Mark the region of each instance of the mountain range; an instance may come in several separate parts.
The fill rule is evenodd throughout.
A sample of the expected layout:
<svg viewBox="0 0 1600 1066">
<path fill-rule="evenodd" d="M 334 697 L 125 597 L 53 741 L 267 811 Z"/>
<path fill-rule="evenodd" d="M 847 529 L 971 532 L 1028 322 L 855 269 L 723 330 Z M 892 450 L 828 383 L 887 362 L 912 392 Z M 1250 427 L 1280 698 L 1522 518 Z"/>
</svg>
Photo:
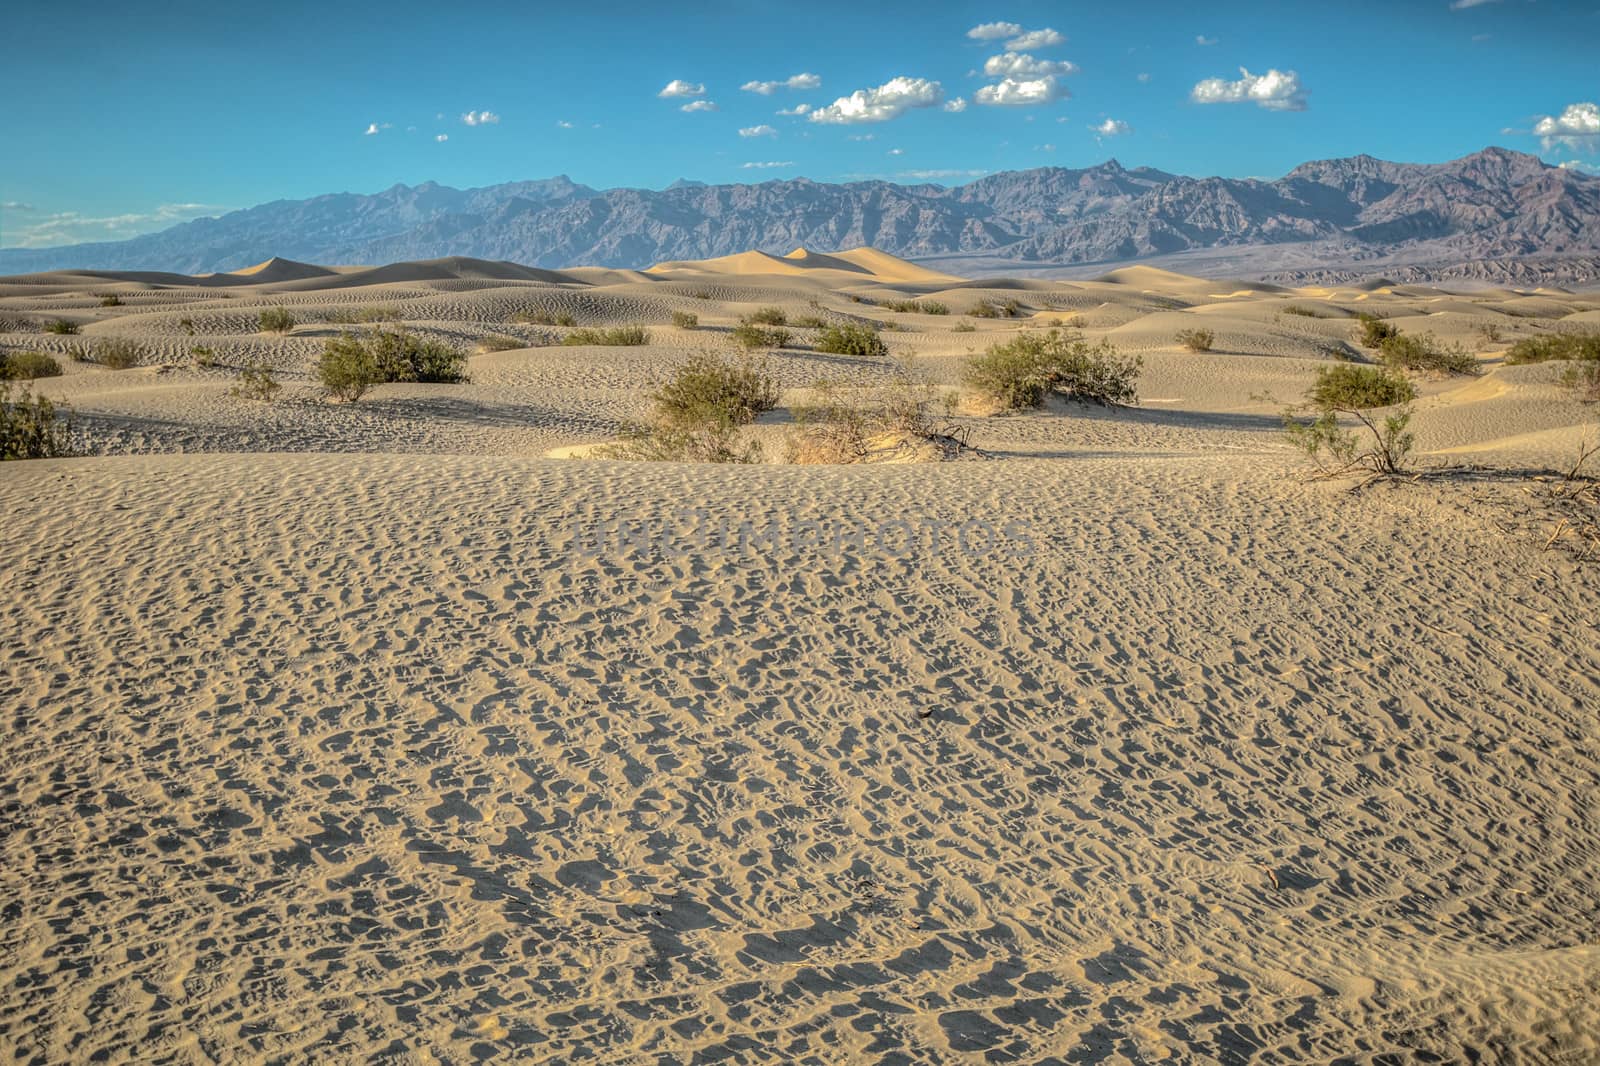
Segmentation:
<svg viewBox="0 0 1600 1066">
<path fill-rule="evenodd" d="M 659 261 L 715 257 L 753 249 L 872 247 L 957 272 L 1061 274 L 1135 260 L 1185 266 L 1189 271 L 1292 282 L 1345 281 L 1378 274 L 1405 281 L 1467 280 L 1521 283 L 1600 282 L 1600 178 L 1545 163 L 1532 155 L 1490 148 L 1444 164 L 1392 163 L 1365 156 L 1305 163 L 1277 180 L 1186 177 L 1145 167 L 1126 169 L 1114 160 L 1086 169 L 1045 168 L 997 173 L 957 187 L 872 180 L 834 184 L 798 179 L 721 186 L 683 180 L 664 190 L 589 188 L 563 176 L 462 190 L 430 182 L 367 195 L 344 193 L 269 203 L 118 242 L 0 251 L 0 275 L 69 268 L 172 271 L 191 274 L 235 270 L 274 256 L 323 263 L 379 263 L 460 255 L 554 268 L 577 265 L 643 267 Z"/>
</svg>

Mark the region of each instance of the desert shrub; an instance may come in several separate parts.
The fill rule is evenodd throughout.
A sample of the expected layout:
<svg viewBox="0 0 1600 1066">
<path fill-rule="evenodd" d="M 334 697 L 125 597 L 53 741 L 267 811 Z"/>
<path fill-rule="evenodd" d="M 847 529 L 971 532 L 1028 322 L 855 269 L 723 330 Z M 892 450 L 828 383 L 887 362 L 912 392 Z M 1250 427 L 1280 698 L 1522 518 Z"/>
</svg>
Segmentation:
<svg viewBox="0 0 1600 1066">
<path fill-rule="evenodd" d="M 1416 335 L 1396 333 L 1380 343 L 1379 349 L 1383 362 L 1391 368 L 1438 372 L 1452 374 L 1477 374 L 1480 368 L 1474 356 L 1459 344 L 1445 346 L 1431 334 Z"/>
<path fill-rule="evenodd" d="M 0 380 L 30 380 L 61 375 L 62 369 L 58 361 L 52 356 L 46 353 L 35 351 L 18 351 L 7 353 L 0 352 Z"/>
<path fill-rule="evenodd" d="M 888 379 L 866 390 L 841 390 L 826 382 L 819 384 L 815 400 L 794 407 L 795 429 L 787 436 L 784 458 L 789 462 L 809 464 L 841 464 L 862 462 L 879 446 L 894 448 L 904 443 L 935 443 L 948 458 L 965 450 L 965 432 L 951 419 L 954 397 L 939 390 L 908 360 L 898 361 Z"/>
<path fill-rule="evenodd" d="M 760 308 L 746 317 L 743 321 L 758 325 L 783 326 L 787 324 L 787 316 L 783 309 L 769 306 Z"/>
<path fill-rule="evenodd" d="M 1504 342 L 1504 337 L 1497 322 L 1489 321 L 1479 325 L 1477 332 L 1479 339 L 1486 345 L 1499 344 Z"/>
<path fill-rule="evenodd" d="M 513 319 L 516 323 L 549 326 L 571 327 L 576 325 L 576 318 L 569 313 L 558 313 L 542 310 L 518 312 Z"/>
<path fill-rule="evenodd" d="M 643 326 L 631 325 L 608 328 L 586 328 L 576 330 L 565 337 L 561 343 L 570 346 L 586 345 L 605 346 L 637 346 L 649 343 L 649 333 Z"/>
<path fill-rule="evenodd" d="M 1011 410 L 1038 407 L 1050 391 L 1075 399 L 1104 405 L 1137 403 L 1136 383 L 1143 361 L 1137 357 L 1123 357 L 1106 341 L 1092 346 L 1078 334 L 1053 329 L 1044 334 L 1022 333 L 1009 342 L 992 345 L 984 354 L 974 357 L 966 367 L 965 380 L 971 388 L 996 402 L 1002 409 Z"/>
<path fill-rule="evenodd" d="M 671 316 L 671 323 L 674 327 L 685 330 L 697 329 L 699 323 L 698 315 L 692 312 L 680 311 L 672 311 Z"/>
<path fill-rule="evenodd" d="M 1215 335 L 1213 331 L 1206 329 L 1181 329 L 1175 335 L 1175 341 L 1191 352 L 1202 353 L 1211 351 L 1215 341 Z"/>
<path fill-rule="evenodd" d="M 96 338 L 91 344 L 73 347 L 71 354 L 80 361 L 94 363 L 113 370 L 121 370 L 131 368 L 139 363 L 143 354 L 142 349 L 133 341 L 123 338 L 105 338 Z"/>
<path fill-rule="evenodd" d="M 1312 308 L 1298 305 L 1291 305 L 1282 309 L 1282 313 L 1294 316 L 1312 318 L 1321 318 L 1326 317 L 1318 311 Z"/>
<path fill-rule="evenodd" d="M 191 346 L 190 353 L 194 367 L 201 369 L 208 369 L 216 365 L 216 354 L 214 349 L 208 346 Z"/>
<path fill-rule="evenodd" d="M 713 299 L 713 294 L 707 290 L 696 290 L 688 293 L 689 297 L 700 300 L 709 301 Z"/>
<path fill-rule="evenodd" d="M 1579 398 L 1587 402 L 1600 401 L 1600 360 L 1593 359 L 1570 362 L 1561 379 L 1561 385 L 1578 394 Z"/>
<path fill-rule="evenodd" d="M 231 395 L 258 401 L 270 401 L 282 386 L 274 377 L 268 364 L 258 361 L 253 361 L 241 369 L 238 381 L 230 390 Z"/>
<path fill-rule="evenodd" d="M 260 329 L 263 332 L 283 334 L 289 332 L 295 325 L 294 315 L 282 306 L 263 309 L 258 316 Z"/>
<path fill-rule="evenodd" d="M 667 383 L 654 394 L 655 422 L 679 426 L 724 419 L 737 426 L 751 423 L 758 415 L 777 407 L 778 389 L 765 364 L 746 357 L 732 360 L 711 353 L 701 353 L 692 357 L 677 369 Z"/>
<path fill-rule="evenodd" d="M 378 328 L 373 330 L 364 342 L 374 359 L 382 382 L 461 383 L 466 381 L 466 354 L 448 345 L 403 330 Z"/>
<path fill-rule="evenodd" d="M 1505 361 L 1508 366 L 1562 360 L 1587 361 L 1600 361 L 1600 331 L 1566 331 L 1522 338 L 1506 352 Z"/>
<path fill-rule="evenodd" d="M 957 323 L 952 327 L 952 331 L 963 333 L 976 332 L 976 327 L 972 322 L 962 321 Z"/>
<path fill-rule="evenodd" d="M 805 315 L 792 318 L 789 323 L 796 328 L 817 329 L 825 329 L 829 324 L 826 320 L 817 315 Z"/>
<path fill-rule="evenodd" d="M 743 322 L 730 333 L 731 338 L 735 344 L 747 350 L 782 348 L 790 342 L 792 335 L 788 330 L 777 327 L 767 327 L 748 322 Z"/>
<path fill-rule="evenodd" d="M 620 440 L 600 447 L 593 453 L 599 458 L 635 461 L 659 461 L 746 464 L 760 462 L 763 454 L 759 442 L 741 440 L 739 426 L 725 420 L 718 419 L 685 426 L 657 426 L 637 425 L 626 427 Z"/>
<path fill-rule="evenodd" d="M 100 301 L 100 306 L 105 307 L 115 307 L 122 306 L 123 302 L 120 297 L 114 294 L 110 294 L 102 297 Z"/>
<path fill-rule="evenodd" d="M 195 323 L 191 317 L 181 317 L 178 324 L 183 328 L 188 336 L 192 337 L 196 335 Z"/>
<path fill-rule="evenodd" d="M 1402 473 L 1415 439 L 1408 429 L 1416 394 L 1413 384 L 1393 368 L 1345 363 L 1323 368 L 1307 393 L 1304 405 L 1284 411 L 1285 433 L 1317 465 L 1320 476 L 1332 477 L 1363 469 L 1380 476 Z M 1353 416 L 1369 434 L 1372 442 L 1364 447 L 1361 434 L 1340 427 L 1339 415 Z M 1308 408 L 1316 414 L 1311 421 L 1302 421 L 1297 415 Z M 1382 408 L 1395 408 L 1380 421 L 1374 411 Z"/>
<path fill-rule="evenodd" d="M 399 309 L 391 306 L 364 306 L 351 309 L 338 309 L 327 312 L 322 316 L 324 321 L 335 324 L 367 324 L 385 322 L 399 322 L 404 317 Z"/>
<path fill-rule="evenodd" d="M 7 381 L 0 378 L 0 460 L 22 460 L 61 457 L 72 454 L 70 443 L 70 430 L 67 422 L 54 403 L 42 395 L 34 395 L 27 387 L 14 387 Z"/>
<path fill-rule="evenodd" d="M 907 313 L 920 313 L 934 315 L 947 315 L 949 311 L 948 305 L 935 301 L 899 300 L 885 300 L 882 305 L 886 309 L 894 312 Z"/>
<path fill-rule="evenodd" d="M 938 316 L 945 316 L 949 314 L 949 306 L 943 303 L 936 301 L 923 301 L 921 309 L 923 314 Z"/>
<path fill-rule="evenodd" d="M 486 352 L 495 352 L 516 349 L 526 346 L 526 342 L 515 337 L 503 334 L 489 334 L 480 339 L 479 348 Z"/>
<path fill-rule="evenodd" d="M 863 323 L 847 323 L 842 325 L 830 326 L 823 329 L 817 338 L 814 347 L 817 352 L 867 357 L 883 357 L 888 355 L 888 348 L 875 329 Z"/>
<path fill-rule="evenodd" d="M 984 302 L 972 306 L 966 313 L 969 317 L 984 319 L 996 319 L 1002 317 L 1000 311 L 992 304 Z"/>
<path fill-rule="evenodd" d="M 1379 348 L 1384 341 L 1399 335 L 1398 328 L 1371 313 L 1362 312 L 1357 314 L 1359 343 L 1368 348 Z"/>
<path fill-rule="evenodd" d="M 78 324 L 69 320 L 58 318 L 46 324 L 44 328 L 45 332 L 58 335 L 76 335 L 81 331 Z"/>
<path fill-rule="evenodd" d="M 359 337 L 347 332 L 337 337 L 329 338 L 315 367 L 318 381 L 329 394 L 340 401 L 355 402 L 371 387 L 382 380 L 376 359 Z"/>
</svg>

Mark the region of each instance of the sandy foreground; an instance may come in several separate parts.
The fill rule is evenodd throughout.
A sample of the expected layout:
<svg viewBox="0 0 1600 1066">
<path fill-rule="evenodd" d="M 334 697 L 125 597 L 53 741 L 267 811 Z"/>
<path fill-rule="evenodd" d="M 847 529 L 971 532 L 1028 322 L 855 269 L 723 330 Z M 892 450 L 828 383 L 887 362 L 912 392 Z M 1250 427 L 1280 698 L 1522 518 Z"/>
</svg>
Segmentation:
<svg viewBox="0 0 1600 1066">
<path fill-rule="evenodd" d="M 1504 345 L 1535 330 L 1600 322 L 1600 295 L 1383 287 L 1291 291 L 1129 269 L 1097 282 L 963 282 L 863 252 L 557 273 L 461 260 L 331 272 L 280 261 L 238 278 L 63 274 L 0 280 L 0 315 L 82 322 L 80 336 L 3 333 L 0 344 L 65 352 L 98 336 L 135 338 L 157 364 L 117 372 L 73 362 L 42 391 L 67 400 L 93 457 L 0 465 L 0 1050 L 7 1061 L 1071 1062 L 1590 1061 L 1600 1056 L 1600 647 L 1594 640 L 1600 569 L 1544 545 L 1535 472 L 1564 465 L 1597 420 L 1541 367 L 1500 367 Z M 893 466 L 695 466 L 549 458 L 614 436 L 682 357 L 760 306 L 901 323 L 885 340 L 952 385 L 967 353 L 1059 318 L 1146 357 L 1141 406 L 965 420 L 991 461 Z M 1456 464 L 1461 475 L 1350 489 L 1301 481 L 1272 401 L 1296 398 L 1367 306 L 1480 352 L 1486 375 L 1423 383 L 1416 424 L 1422 465 Z M 308 373 L 335 309 L 397 307 L 409 328 L 467 347 L 500 332 L 530 346 L 472 357 L 470 385 L 383 385 L 355 406 L 322 401 Z M 880 380 L 881 363 L 793 349 L 771 360 L 787 392 Z M 644 348 L 549 347 L 564 330 L 509 322 L 543 308 L 587 324 L 648 323 Z M 887 311 L 852 299 L 1018 300 L 1022 318 L 987 320 Z M 230 396 L 238 366 L 255 358 L 276 367 L 285 392 L 269 405 Z M 301 322 L 287 338 L 256 333 L 258 311 L 282 304 Z M 1214 353 L 1183 352 L 1172 334 L 1199 324 L 1216 332 Z M 693 332 L 664 325 L 674 309 L 700 314 Z M 218 366 L 191 366 L 193 345 L 213 347 Z M 775 440 L 786 431 L 781 409 L 756 430 Z"/>
</svg>

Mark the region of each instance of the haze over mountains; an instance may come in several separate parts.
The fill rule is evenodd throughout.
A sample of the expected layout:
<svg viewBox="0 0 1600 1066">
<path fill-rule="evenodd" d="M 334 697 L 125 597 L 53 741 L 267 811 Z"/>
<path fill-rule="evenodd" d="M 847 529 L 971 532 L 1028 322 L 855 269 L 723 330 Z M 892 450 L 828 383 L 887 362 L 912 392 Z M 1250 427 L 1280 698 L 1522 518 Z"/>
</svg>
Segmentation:
<svg viewBox="0 0 1600 1066">
<path fill-rule="evenodd" d="M 1045 168 L 995 174 L 958 187 L 873 180 L 830 185 L 801 178 L 750 185 L 679 182 L 664 190 L 593 189 L 562 177 L 460 190 L 430 182 L 366 195 L 344 193 L 262 205 L 120 242 L 0 251 L 0 275 L 69 268 L 206 272 L 235 270 L 274 256 L 326 263 L 379 263 L 462 255 L 554 268 L 580 265 L 643 267 L 655 262 L 723 256 L 751 249 L 781 253 L 798 246 L 828 249 L 868 245 L 953 272 L 1048 273 L 1140 259 L 1207 273 L 1291 282 L 1345 281 L 1379 273 L 1398 280 L 1584 284 L 1600 280 L 1600 179 L 1498 147 L 1443 164 L 1396 164 L 1364 156 L 1306 163 L 1277 180 L 1184 177 L 1149 168 L 1125 169 L 1114 160 L 1088 169 Z"/>
</svg>

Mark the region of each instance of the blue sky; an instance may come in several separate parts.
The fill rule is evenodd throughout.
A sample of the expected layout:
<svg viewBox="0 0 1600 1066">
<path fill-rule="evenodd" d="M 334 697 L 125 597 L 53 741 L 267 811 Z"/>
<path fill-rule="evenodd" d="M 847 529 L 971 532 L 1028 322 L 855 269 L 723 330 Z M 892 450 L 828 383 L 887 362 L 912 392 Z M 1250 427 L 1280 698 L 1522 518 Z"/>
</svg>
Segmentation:
<svg viewBox="0 0 1600 1066">
<path fill-rule="evenodd" d="M 1443 161 L 1496 143 L 1557 161 L 1600 165 L 1599 0 L 1406 0 L 1354 3 L 817 2 L 605 3 L 282 3 L 235 5 L 177 0 L 149 5 L 24 0 L 7 7 L 4 57 L 11 97 L 0 119 L 0 244 L 36 246 L 121 238 L 264 201 L 433 181 L 463 187 L 561 174 L 596 187 L 661 187 L 680 177 L 712 182 L 879 177 L 956 184 L 983 173 L 1050 165 L 1080 167 L 1114 158 L 1182 173 L 1276 177 L 1304 160 L 1362 153 L 1406 161 Z"/>
</svg>

